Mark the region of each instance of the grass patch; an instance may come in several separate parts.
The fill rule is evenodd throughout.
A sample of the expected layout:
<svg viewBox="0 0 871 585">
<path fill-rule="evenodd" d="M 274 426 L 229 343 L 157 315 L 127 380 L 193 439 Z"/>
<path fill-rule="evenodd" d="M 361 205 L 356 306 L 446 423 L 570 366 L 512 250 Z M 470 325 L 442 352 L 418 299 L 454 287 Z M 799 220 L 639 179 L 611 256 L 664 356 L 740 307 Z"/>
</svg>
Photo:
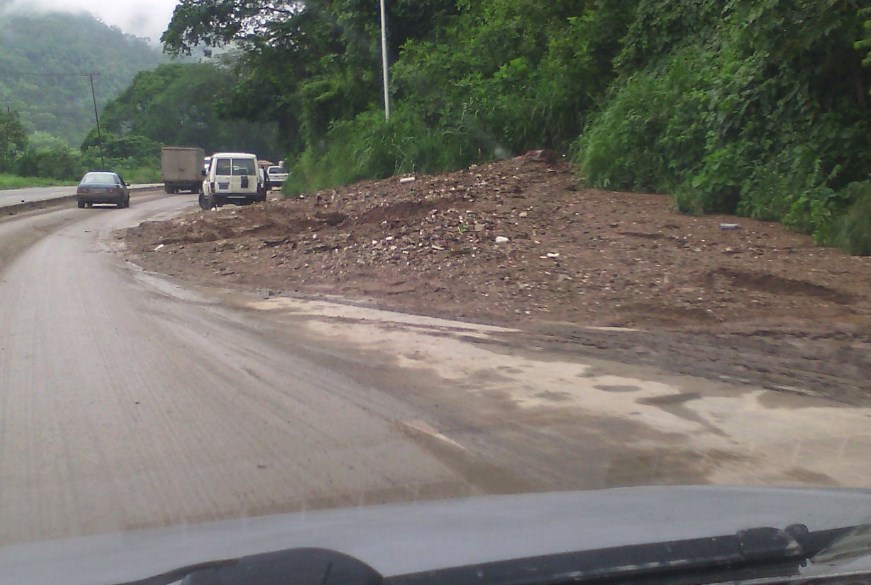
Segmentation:
<svg viewBox="0 0 871 585">
<path fill-rule="evenodd" d="M 471 163 L 502 158 L 508 154 L 475 120 L 457 115 L 458 119 L 434 125 L 427 124 L 424 115 L 412 108 L 399 106 L 386 122 L 381 111 L 364 112 L 351 120 L 334 123 L 327 135 L 324 146 L 308 148 L 293 162 L 291 174 L 283 189 L 285 195 L 294 196 L 351 183 L 365 178 L 380 179 L 403 173 L 420 173 L 429 174 L 446 172 L 466 167 Z"/>
<path fill-rule="evenodd" d="M 161 183 L 162 179 L 160 169 L 150 166 L 140 166 L 138 167 L 118 167 L 115 171 L 121 175 L 127 183 L 134 184 L 146 184 Z"/>
<path fill-rule="evenodd" d="M 834 244 L 853 255 L 871 256 L 871 181 L 850 184 L 845 190 L 853 201 L 852 205 L 847 209 L 845 213 L 835 220 L 835 231 L 832 239 Z"/>
<path fill-rule="evenodd" d="M 5 174 L 0 174 L 0 190 L 14 189 L 36 187 L 65 186 L 74 185 L 78 183 L 71 181 L 66 181 L 48 178 L 30 177 L 23 177 L 15 175 Z"/>
</svg>

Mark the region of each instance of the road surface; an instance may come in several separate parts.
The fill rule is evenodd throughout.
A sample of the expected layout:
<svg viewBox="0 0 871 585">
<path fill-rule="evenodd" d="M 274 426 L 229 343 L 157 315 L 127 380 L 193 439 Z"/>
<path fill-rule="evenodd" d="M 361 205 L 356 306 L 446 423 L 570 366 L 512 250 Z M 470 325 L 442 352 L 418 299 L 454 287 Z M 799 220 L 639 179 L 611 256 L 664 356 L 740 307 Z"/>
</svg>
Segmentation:
<svg viewBox="0 0 871 585">
<path fill-rule="evenodd" d="M 42 187 L 28 188 L 4 190 L 0 190 L 0 207 L 25 203 L 32 203 L 67 197 L 75 195 L 76 191 L 76 186 L 59 186 L 55 187 Z"/>
<path fill-rule="evenodd" d="M 31 204 L 45 202 L 74 196 L 76 193 L 76 185 L 71 186 L 39 187 L 5 190 L 0 190 L 0 208 L 25 204 Z M 154 187 L 154 185 L 136 185 L 131 188 L 137 190 L 150 187 Z"/>
<path fill-rule="evenodd" d="M 23 214 L 0 222 L 0 545 L 317 508 L 495 493 L 592 488 L 655 483 L 719 483 L 871 486 L 871 411 L 812 398 L 659 373 L 613 363 L 553 356 L 513 342 L 510 330 L 384 312 L 370 307 L 194 289 L 139 270 L 123 257 L 115 230 L 197 207 L 195 197 L 136 194 L 129 209 L 67 207 Z"/>
</svg>

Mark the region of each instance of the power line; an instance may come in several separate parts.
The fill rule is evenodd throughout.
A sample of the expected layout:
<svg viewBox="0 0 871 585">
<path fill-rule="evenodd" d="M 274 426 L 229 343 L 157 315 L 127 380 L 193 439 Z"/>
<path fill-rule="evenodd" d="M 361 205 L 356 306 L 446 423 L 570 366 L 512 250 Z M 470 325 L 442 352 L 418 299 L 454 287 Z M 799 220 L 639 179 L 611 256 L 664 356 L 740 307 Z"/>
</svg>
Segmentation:
<svg viewBox="0 0 871 585">
<path fill-rule="evenodd" d="M 18 71 L 6 69 L 0 67 L 0 74 L 5 75 L 12 75 L 24 77 L 77 77 L 86 76 L 89 74 L 80 72 L 62 73 L 38 72 L 28 71 Z"/>
</svg>

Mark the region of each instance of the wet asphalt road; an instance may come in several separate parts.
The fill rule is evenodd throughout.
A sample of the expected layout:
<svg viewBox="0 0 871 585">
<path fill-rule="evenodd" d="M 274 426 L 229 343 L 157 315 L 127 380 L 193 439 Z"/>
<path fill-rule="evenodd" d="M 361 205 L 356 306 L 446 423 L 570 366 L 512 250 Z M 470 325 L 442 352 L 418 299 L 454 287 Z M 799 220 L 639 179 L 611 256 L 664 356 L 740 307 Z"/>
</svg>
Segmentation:
<svg viewBox="0 0 871 585">
<path fill-rule="evenodd" d="M 318 508 L 493 493 L 592 488 L 655 483 L 725 483 L 868 486 L 871 481 L 871 410 L 851 409 L 824 401 L 632 370 L 619 364 L 544 355 L 521 343 L 511 348 L 511 332 L 501 331 L 498 344 L 488 337 L 495 333 L 451 322 L 406 319 L 382 312 L 360 313 L 339 305 L 262 300 L 188 288 L 140 271 L 117 252 L 115 230 L 197 207 L 194 196 L 136 193 L 129 209 L 63 207 L 0 219 L 0 545 Z"/>
<path fill-rule="evenodd" d="M 0 190 L 0 211 L 5 207 L 15 207 L 23 205 L 32 204 L 49 203 L 62 198 L 67 198 L 75 196 L 76 192 L 76 185 L 71 186 L 39 187 L 5 190 Z M 134 185 L 130 188 L 135 191 L 147 188 L 154 187 L 154 185 Z"/>
<path fill-rule="evenodd" d="M 8 190 L 0 190 L 0 207 L 25 203 L 30 203 L 44 201 L 59 198 L 73 196 L 76 192 L 76 186 L 60 186 L 58 187 L 46 187 L 28 188 Z"/>
<path fill-rule="evenodd" d="M 393 426 L 393 421 L 409 416 L 395 405 L 374 413 L 369 389 L 347 377 L 278 348 L 252 324 L 196 297 L 177 298 L 148 285 L 103 243 L 111 230 L 196 205 L 191 197 L 135 196 L 131 208 L 64 209 L 0 222 L 0 511 L 0 544 L 241 515 L 359 500 L 369 493 L 407 490 L 456 492 L 457 476 Z"/>
</svg>

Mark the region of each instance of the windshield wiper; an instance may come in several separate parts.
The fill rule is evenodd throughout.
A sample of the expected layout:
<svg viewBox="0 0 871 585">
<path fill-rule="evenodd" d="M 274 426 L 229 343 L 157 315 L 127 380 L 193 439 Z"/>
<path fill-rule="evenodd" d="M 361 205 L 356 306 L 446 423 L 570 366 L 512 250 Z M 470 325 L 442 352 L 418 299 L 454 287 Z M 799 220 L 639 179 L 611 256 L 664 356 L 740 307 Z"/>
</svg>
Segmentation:
<svg viewBox="0 0 871 585">
<path fill-rule="evenodd" d="M 386 579 L 383 585 L 541 585 L 592 584 L 622 581 L 638 584 L 660 584 L 679 585 L 780 577 L 785 578 L 798 576 L 800 568 L 821 551 L 828 549 L 837 541 L 864 527 L 851 527 L 810 533 L 805 525 L 796 524 L 783 529 L 764 527 L 743 530 L 733 535 L 617 547 L 511 560 L 403 575 Z"/>
<path fill-rule="evenodd" d="M 334 551 L 314 548 L 299 548 L 248 556 L 237 559 L 208 562 L 182 568 L 143 580 L 132 582 L 125 585 L 172 585 L 177 583 L 187 585 L 383 585 L 383 578 L 379 573 L 364 563 L 352 557 Z"/>
<path fill-rule="evenodd" d="M 292 549 L 190 566 L 126 585 L 310 585 L 548 585 L 609 583 L 622 581 L 647 585 L 678 585 L 795 577 L 807 561 L 849 535 L 869 530 L 869 525 L 811 532 L 804 525 L 796 524 L 782 529 L 763 527 L 744 530 L 732 535 L 624 546 L 507 560 L 400 575 L 385 578 L 371 567 L 352 557 L 333 551 L 321 549 Z"/>
</svg>

